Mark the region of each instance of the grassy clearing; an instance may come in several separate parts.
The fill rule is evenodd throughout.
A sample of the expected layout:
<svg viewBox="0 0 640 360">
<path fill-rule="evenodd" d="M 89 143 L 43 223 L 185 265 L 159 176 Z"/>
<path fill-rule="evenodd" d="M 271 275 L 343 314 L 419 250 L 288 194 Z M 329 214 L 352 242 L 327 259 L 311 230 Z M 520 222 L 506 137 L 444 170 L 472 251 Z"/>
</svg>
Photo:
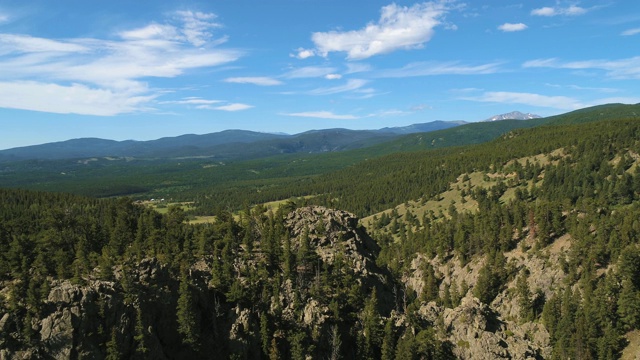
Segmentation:
<svg viewBox="0 0 640 360">
<path fill-rule="evenodd" d="M 490 173 L 475 172 L 467 174 L 461 174 L 455 182 L 451 183 L 448 190 L 430 199 L 423 199 L 406 202 L 395 207 L 395 210 L 401 218 L 409 211 L 420 220 L 424 215 L 432 212 L 437 217 L 448 217 L 449 208 L 453 205 L 457 212 L 473 212 L 478 210 L 478 203 L 468 195 L 462 196 L 464 189 L 467 193 L 477 187 L 484 188 L 489 188 L 495 185 L 499 180 L 503 180 L 508 184 L 510 179 L 514 178 L 516 174 L 507 174 L 500 172 Z M 516 161 L 524 166 L 527 162 L 544 166 L 551 163 L 557 163 L 559 158 L 566 156 L 564 149 L 558 149 L 548 154 L 540 154 L 533 156 L 514 159 L 505 165 L 509 165 Z M 380 218 L 384 212 L 390 217 L 394 209 L 388 209 L 362 219 L 362 223 L 368 230 L 372 230 L 373 216 Z M 509 186 L 500 199 L 502 203 L 506 203 L 515 198 L 516 190 L 519 186 Z M 529 181 L 526 187 L 531 188 L 534 181 Z"/>
<path fill-rule="evenodd" d="M 623 360 L 635 360 L 639 358 L 640 350 L 640 330 L 636 330 L 626 334 L 625 337 L 629 342 L 627 346 L 623 351 L 621 358 Z"/>
</svg>

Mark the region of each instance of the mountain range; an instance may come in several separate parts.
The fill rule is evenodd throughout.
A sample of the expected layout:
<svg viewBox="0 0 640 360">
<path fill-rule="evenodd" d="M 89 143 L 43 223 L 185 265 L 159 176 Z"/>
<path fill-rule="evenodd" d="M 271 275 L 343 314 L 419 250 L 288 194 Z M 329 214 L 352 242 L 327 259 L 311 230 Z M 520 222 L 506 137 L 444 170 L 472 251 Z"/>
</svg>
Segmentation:
<svg viewBox="0 0 640 360">
<path fill-rule="evenodd" d="M 517 111 L 507 113 L 493 116 L 483 121 L 491 121 L 514 120 L 528 120 L 532 119 L 541 118 L 541 116 L 535 114 L 529 113 L 524 113 Z"/>
<path fill-rule="evenodd" d="M 27 160 L 52 160 L 100 157 L 165 158 L 211 157 L 221 160 L 242 160 L 289 153 L 318 153 L 351 150 L 382 143 L 404 135 L 430 132 L 448 129 L 467 124 L 467 121 L 442 121 L 441 120 L 398 127 L 389 127 L 373 130 L 351 130 L 342 128 L 313 130 L 295 134 L 257 132 L 244 130 L 229 130 L 201 135 L 189 134 L 146 141 L 127 140 L 119 141 L 97 138 L 85 138 L 0 150 L 0 162 L 7 162 Z M 494 116 L 485 121 L 537 119 L 541 116 L 515 111 L 508 113 Z"/>
<path fill-rule="evenodd" d="M 214 157 L 221 160 L 245 159 L 290 153 L 320 153 L 356 149 L 387 141 L 402 135 L 446 129 L 466 124 L 464 121 L 435 121 L 401 127 L 388 127 L 376 130 L 363 130 L 333 129 L 313 130 L 293 135 L 265 133 L 242 130 L 229 130 L 201 135 L 190 134 L 147 141 L 138 141 L 132 140 L 118 141 L 95 138 L 84 138 L 4 150 L 0 151 L 0 162 L 4 162 L 37 159 L 48 160 L 100 157 L 170 158 L 199 157 Z"/>
</svg>

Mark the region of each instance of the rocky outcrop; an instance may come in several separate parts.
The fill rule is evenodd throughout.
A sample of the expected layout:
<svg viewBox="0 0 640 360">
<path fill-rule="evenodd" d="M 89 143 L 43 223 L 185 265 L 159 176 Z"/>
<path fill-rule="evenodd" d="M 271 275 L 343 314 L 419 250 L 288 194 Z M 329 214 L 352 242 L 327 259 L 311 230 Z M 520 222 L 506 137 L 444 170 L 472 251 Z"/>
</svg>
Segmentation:
<svg viewBox="0 0 640 360">
<path fill-rule="evenodd" d="M 516 334 L 510 330 L 504 320 L 487 305 L 482 303 L 470 294 L 461 300 L 461 304 L 453 309 L 439 307 L 434 302 L 421 306 L 419 314 L 437 326 L 441 327 L 440 331 L 444 340 L 450 341 L 454 346 L 454 354 L 461 359 L 478 359 L 482 360 L 505 359 L 519 359 L 524 360 L 541 358 L 541 351 L 538 346 L 520 334 Z"/>
<path fill-rule="evenodd" d="M 142 261 L 134 267 L 115 268 L 115 281 L 85 280 L 83 285 L 66 281 L 52 281 L 50 291 L 42 306 L 39 317 L 34 317 L 32 324 L 31 346 L 27 349 L 13 348 L 12 335 L 3 339 L 7 349 L 0 353 L 0 359 L 40 358 L 49 359 L 102 359 L 110 351 L 122 358 L 134 358 L 142 356 L 155 359 L 166 359 L 186 357 L 194 358 L 194 352 L 183 344 L 177 330 L 176 309 L 178 281 L 172 277 L 168 269 L 156 259 L 149 258 Z M 8 313 L 1 316 L 0 327 L 13 330 L 13 338 L 18 338 L 25 332 L 18 315 Z M 198 317 L 205 321 L 210 319 L 210 308 L 206 302 L 197 302 Z M 207 296 L 208 289 L 196 289 L 203 296 Z M 214 336 L 205 329 L 202 338 Z M 142 341 L 145 349 L 141 354 L 138 348 Z M 203 342 L 202 346 L 212 346 L 207 342 Z M 115 341 L 110 350 L 108 343 Z M 144 340 L 134 340 L 137 335 Z"/>
<path fill-rule="evenodd" d="M 438 256 L 431 259 L 418 255 L 411 263 L 410 270 L 401 280 L 420 295 L 424 286 L 423 263 L 428 262 L 433 268 L 439 283 L 440 297 L 444 294 L 446 288 L 456 283 L 460 292 L 463 281 L 468 288 L 467 292 L 458 294 L 461 298 L 459 305 L 452 309 L 440 306 L 433 302 L 420 306 L 419 315 L 437 328 L 441 339 L 450 341 L 454 346 L 454 352 L 460 359 L 538 359 L 550 357 L 551 353 L 549 334 L 544 326 L 538 322 L 523 322 L 520 316 L 520 307 L 516 293 L 516 277 L 526 270 L 528 274 L 527 283 L 534 303 L 542 303 L 556 292 L 566 276 L 560 265 L 570 247 L 570 238 L 566 236 L 558 239 L 547 247 L 536 251 L 532 250 L 524 251 L 530 246 L 518 246 L 513 250 L 504 254 L 512 273 L 500 292 L 490 304 L 482 303 L 472 295 L 480 269 L 485 265 L 485 259 L 477 257 L 462 266 L 456 256 L 444 259 Z"/>
<path fill-rule="evenodd" d="M 299 247 L 303 236 L 308 236 L 311 248 L 325 264 L 333 264 L 338 254 L 345 260 L 353 273 L 354 279 L 369 293 L 374 287 L 377 292 L 380 310 L 383 314 L 388 315 L 395 306 L 395 296 L 392 291 L 393 287 L 391 277 L 387 270 L 379 267 L 375 261 L 380 251 L 380 247 L 359 223 L 359 219 L 355 215 L 345 211 L 331 209 L 319 206 L 310 206 L 297 209 L 289 214 L 285 222 L 290 231 L 293 251 L 297 251 Z"/>
</svg>

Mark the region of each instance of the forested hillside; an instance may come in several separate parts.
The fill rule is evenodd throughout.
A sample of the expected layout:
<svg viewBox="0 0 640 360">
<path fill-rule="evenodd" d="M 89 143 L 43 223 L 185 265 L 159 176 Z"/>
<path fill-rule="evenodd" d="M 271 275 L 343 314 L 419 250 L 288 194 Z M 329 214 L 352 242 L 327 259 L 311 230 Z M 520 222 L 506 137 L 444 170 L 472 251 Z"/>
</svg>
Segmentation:
<svg viewBox="0 0 640 360">
<path fill-rule="evenodd" d="M 19 190 L 0 190 L 0 349 L 6 358 L 211 358 L 213 353 L 222 358 L 363 359 L 497 359 L 501 358 L 600 359 L 633 358 L 640 324 L 640 121 L 623 118 L 512 130 L 487 144 L 405 153 L 370 159 L 336 172 L 294 179 L 284 186 L 264 184 L 263 196 L 292 200 L 272 211 L 256 202 L 258 192 L 243 192 L 241 186 L 196 198 L 199 211 L 216 213 L 215 222 L 189 225 L 184 210 L 172 205 L 164 216 L 127 198 L 97 200 L 78 196 Z M 224 209 L 242 209 L 234 214 Z"/>
</svg>

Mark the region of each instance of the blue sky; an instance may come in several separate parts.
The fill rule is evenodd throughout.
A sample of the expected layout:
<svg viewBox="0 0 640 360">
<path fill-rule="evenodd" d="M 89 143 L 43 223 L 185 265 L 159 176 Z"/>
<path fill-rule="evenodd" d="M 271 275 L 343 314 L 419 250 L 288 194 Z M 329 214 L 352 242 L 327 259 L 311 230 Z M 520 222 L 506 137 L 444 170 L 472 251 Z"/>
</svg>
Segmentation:
<svg viewBox="0 0 640 360">
<path fill-rule="evenodd" d="M 145 140 L 190 133 L 201 134 L 230 129 L 293 133 L 322 128 L 370 129 L 441 120 L 476 121 L 514 110 L 548 116 L 602 103 L 640 103 L 640 6 L 631 0 L 587 1 L 468 1 L 446 0 L 429 2 L 361 0 L 260 0 L 170 1 L 2 0 L 0 8 L 0 149 L 85 137 Z"/>
</svg>

